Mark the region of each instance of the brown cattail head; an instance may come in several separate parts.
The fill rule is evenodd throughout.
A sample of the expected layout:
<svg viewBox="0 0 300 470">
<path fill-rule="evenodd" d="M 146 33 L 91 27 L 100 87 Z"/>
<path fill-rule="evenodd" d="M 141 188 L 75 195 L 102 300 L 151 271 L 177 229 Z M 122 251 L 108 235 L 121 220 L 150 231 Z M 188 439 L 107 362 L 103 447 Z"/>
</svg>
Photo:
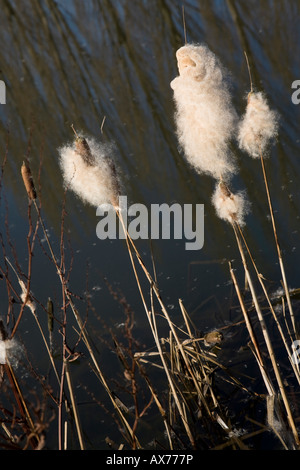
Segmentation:
<svg viewBox="0 0 300 470">
<path fill-rule="evenodd" d="M 77 137 L 75 141 L 75 145 L 77 153 L 79 154 L 86 163 L 87 165 L 91 166 L 95 166 L 96 162 L 95 158 L 92 153 L 88 144 L 85 138 L 81 137 Z"/>
<path fill-rule="evenodd" d="M 221 180 L 219 184 L 220 190 L 222 195 L 225 199 L 228 198 L 232 197 L 232 193 L 226 184 L 222 181 Z"/>
<path fill-rule="evenodd" d="M 92 153 L 88 143 L 86 139 L 78 135 L 72 123 L 72 129 L 76 137 L 75 141 L 75 145 L 76 151 L 81 157 L 87 165 L 91 166 L 95 166 L 96 162 L 95 158 Z"/>
<path fill-rule="evenodd" d="M 52 332 L 53 330 L 54 315 L 53 312 L 53 303 L 50 297 L 49 297 L 47 302 L 47 306 L 48 324 L 48 328 L 49 332 Z"/>
<path fill-rule="evenodd" d="M 108 165 L 111 171 L 111 179 L 112 191 L 111 202 L 116 208 L 119 204 L 119 203 L 118 199 L 121 191 L 120 184 L 117 173 L 115 163 L 111 160 L 107 160 Z"/>
<path fill-rule="evenodd" d="M 234 202 L 234 196 L 233 194 L 228 187 L 223 181 L 219 181 L 220 196 L 226 204 L 227 199 L 228 200 L 232 200 L 230 201 Z M 232 221 L 236 221 L 237 217 L 238 207 L 234 205 L 236 204 L 232 204 L 232 207 L 228 207 L 228 214 Z"/>
<path fill-rule="evenodd" d="M 31 172 L 28 162 L 24 160 L 22 165 L 21 168 L 21 172 L 26 191 L 30 200 L 35 200 L 37 196 L 36 197 L 36 192 Z"/>
</svg>

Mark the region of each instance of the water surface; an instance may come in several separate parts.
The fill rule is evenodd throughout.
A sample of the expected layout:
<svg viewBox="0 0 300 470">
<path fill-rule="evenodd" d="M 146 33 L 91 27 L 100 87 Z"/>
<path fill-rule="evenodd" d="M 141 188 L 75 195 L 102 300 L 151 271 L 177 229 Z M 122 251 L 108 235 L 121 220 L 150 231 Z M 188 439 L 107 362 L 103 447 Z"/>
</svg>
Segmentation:
<svg viewBox="0 0 300 470">
<path fill-rule="evenodd" d="M 198 175 L 187 164 L 179 148 L 175 133 L 173 95 L 169 84 L 177 74 L 175 51 L 184 44 L 182 1 L 160 0 L 149 1 L 61 0 L 24 1 L 2 0 L 0 15 L 0 49 L 1 79 L 6 83 L 7 103 L 0 107 L 2 159 L 5 163 L 1 191 L 1 228 L 6 254 L 12 260 L 16 257 L 22 270 L 26 273 L 28 256 L 26 238 L 28 231 L 27 200 L 20 176 L 20 167 L 25 154 L 28 158 L 36 181 L 40 183 L 43 216 L 55 250 L 59 255 L 61 222 L 64 192 L 58 161 L 58 148 L 73 139 L 72 124 L 79 131 L 100 140 L 113 141 L 129 203 L 139 202 L 149 207 L 154 203 L 205 204 L 205 240 L 203 249 L 195 252 L 185 250 L 185 240 L 155 241 L 152 246 L 160 289 L 174 319 L 180 319 L 178 299 L 182 299 L 199 331 L 222 327 L 240 319 L 231 309 L 235 302 L 227 261 L 232 260 L 242 283 L 243 273 L 231 228 L 217 217 L 211 204 L 214 183 L 208 176 Z M 299 214 L 300 210 L 299 175 L 299 109 L 291 100 L 291 83 L 299 78 L 299 3 L 284 0 L 270 1 L 188 1 L 184 2 L 188 42 L 205 42 L 219 57 L 231 74 L 234 103 L 239 113 L 243 113 L 246 95 L 250 86 L 244 51 L 248 56 L 255 88 L 265 92 L 271 106 L 281 114 L 280 134 L 266 162 L 271 194 L 290 288 L 299 288 Z M 135 315 L 136 334 L 142 345 L 153 346 L 124 241 L 114 240 L 101 241 L 96 237 L 97 212 L 68 192 L 66 196 L 65 237 L 67 262 L 72 261 L 70 289 L 84 300 L 78 300 L 83 317 L 87 309 L 87 293 L 93 307 L 87 319 L 102 356 L 105 370 L 118 382 L 121 373 L 116 358 L 103 341 L 111 342 L 108 327 L 118 332 L 118 327 L 124 320 L 124 308 L 112 297 L 109 287 L 124 294 Z M 252 204 L 245 230 L 259 268 L 275 291 L 280 285 L 280 274 L 259 161 L 255 161 L 238 152 L 239 173 L 234 182 L 237 189 L 245 189 Z M 74 377 L 88 442 L 91 448 L 107 448 L 104 439 L 108 435 L 118 439 L 118 432 L 108 413 L 94 403 L 92 395 L 105 405 L 105 394 L 90 371 L 80 361 L 74 367 Z M 49 295 L 60 306 L 61 292 L 55 271 L 37 241 L 33 261 L 31 289 L 44 305 Z M 19 332 L 33 366 L 42 374 L 47 374 L 48 363 L 42 353 L 43 346 L 36 325 L 27 311 L 21 322 Z M 225 350 L 242 369 L 249 358 L 237 357 L 237 351 L 247 340 L 243 331 L 232 330 L 225 341 Z M 138 245 L 148 266 L 152 265 L 149 241 L 140 241 Z M 49 429 L 48 448 L 57 448 L 55 420 Z M 4 318 L 8 309 L 6 286 L 2 283 L 1 308 Z M 150 442 L 153 427 L 150 423 L 146 435 Z M 46 323 L 45 312 L 41 309 L 41 321 Z M 61 336 L 56 330 L 55 340 L 60 344 Z M 10 278 L 15 283 L 14 273 L 10 272 Z M 71 445 L 78 446 L 75 437 Z M 46 249 L 45 240 L 40 243 Z"/>
</svg>

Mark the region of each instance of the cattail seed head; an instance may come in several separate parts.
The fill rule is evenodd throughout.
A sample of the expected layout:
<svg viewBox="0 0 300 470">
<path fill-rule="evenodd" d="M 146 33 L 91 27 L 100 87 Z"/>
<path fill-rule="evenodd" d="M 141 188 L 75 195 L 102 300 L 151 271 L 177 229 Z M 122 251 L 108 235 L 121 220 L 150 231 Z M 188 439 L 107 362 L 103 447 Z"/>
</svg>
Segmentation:
<svg viewBox="0 0 300 470">
<path fill-rule="evenodd" d="M 238 142 L 240 149 L 247 152 L 252 158 L 258 158 L 265 155 L 264 153 L 270 141 L 276 137 L 278 133 L 278 114 L 269 108 L 267 101 L 262 92 L 250 92 L 247 97 L 247 104 L 246 111 L 239 126 L 238 133 Z"/>
<path fill-rule="evenodd" d="M 245 196 L 244 192 L 240 192 L 236 194 L 233 194 L 226 184 L 221 181 L 217 186 L 212 198 L 213 205 L 214 205 L 218 216 L 222 219 L 232 224 L 237 222 L 241 227 L 245 224 L 244 220 L 245 216 L 248 212 L 249 208 L 249 204 Z"/>
<path fill-rule="evenodd" d="M 73 144 L 65 146 L 59 149 L 60 161 L 60 165 L 62 170 L 65 186 L 70 189 L 85 202 L 97 207 L 103 204 L 112 204 L 117 207 L 120 188 L 120 183 L 116 168 L 113 159 L 113 150 L 112 146 L 104 143 L 99 144 L 93 139 L 87 138 L 80 141 L 77 136 Z M 88 155 L 85 150 L 88 149 Z"/>
<path fill-rule="evenodd" d="M 218 179 L 230 175 L 235 172 L 235 165 L 233 157 L 229 149 L 229 144 L 236 130 L 237 116 L 233 106 L 226 77 L 226 72 L 215 55 L 204 45 L 189 44 L 180 48 L 176 53 L 179 75 L 170 83 L 174 93 L 176 108 L 175 117 L 178 141 L 182 148 L 189 163 L 200 173 L 207 173 Z"/>
<path fill-rule="evenodd" d="M 8 334 L 3 323 L 0 319 L 0 364 L 6 364 L 9 358 L 9 363 L 16 367 L 18 364 L 18 355 L 22 352 L 21 348 L 19 344 L 15 338 L 9 339 Z"/>
<path fill-rule="evenodd" d="M 26 191 L 27 191 L 28 197 L 31 201 L 36 199 L 36 192 L 31 172 L 28 162 L 24 160 L 21 167 L 21 173 Z"/>
</svg>

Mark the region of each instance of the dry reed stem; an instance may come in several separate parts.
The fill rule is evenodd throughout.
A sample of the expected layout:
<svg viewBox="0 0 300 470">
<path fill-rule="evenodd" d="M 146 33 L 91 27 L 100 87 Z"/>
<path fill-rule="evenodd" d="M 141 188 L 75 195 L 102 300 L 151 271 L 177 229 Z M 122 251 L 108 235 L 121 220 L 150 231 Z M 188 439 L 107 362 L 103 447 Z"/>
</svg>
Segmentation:
<svg viewBox="0 0 300 470">
<path fill-rule="evenodd" d="M 283 284 L 286 297 L 290 313 L 291 320 L 294 332 L 296 336 L 296 328 L 294 314 L 290 297 L 289 289 L 287 283 L 286 275 L 280 246 L 278 238 L 275 220 L 272 204 L 269 187 L 266 172 L 264 161 L 263 157 L 260 151 L 260 157 L 263 175 L 267 196 L 269 207 L 272 224 L 274 235 L 278 256 L 281 271 L 283 279 Z"/>
<path fill-rule="evenodd" d="M 6 362 L 4 365 L 5 370 L 11 384 L 16 401 L 18 405 L 19 410 L 24 421 L 23 427 L 25 432 L 28 437 L 29 442 L 33 448 L 33 449 L 37 448 L 40 438 L 35 430 L 34 425 L 25 400 L 22 393 L 21 389 L 12 367 L 7 357 L 6 358 Z"/>
<path fill-rule="evenodd" d="M 138 251 L 126 228 L 121 214 L 117 207 L 115 207 L 116 212 L 121 222 L 123 230 L 126 235 L 126 242 L 128 251 L 135 276 L 138 287 L 146 313 L 159 354 L 171 389 L 172 391 L 175 402 L 187 434 L 193 447 L 195 447 L 195 442 L 187 421 L 185 417 L 184 411 L 176 390 L 176 385 L 169 371 L 161 346 L 156 327 L 154 310 L 150 316 L 149 312 L 140 283 L 133 258 L 130 246 L 132 246 L 139 262 L 151 286 L 151 292 L 153 290 L 159 300 L 162 307 L 165 310 L 154 282 L 150 274 L 146 268 Z"/>
<path fill-rule="evenodd" d="M 261 328 L 268 351 L 273 368 L 279 388 L 284 404 L 286 410 L 288 421 L 294 437 L 297 446 L 299 446 L 300 444 L 298 433 L 295 425 L 289 402 L 286 394 L 285 389 L 277 363 L 274 352 L 272 344 L 269 336 L 266 324 L 264 320 L 251 277 L 248 268 L 246 260 L 238 233 L 235 224 L 233 224 L 233 227 L 244 268 L 251 293 L 255 308 Z"/>
<path fill-rule="evenodd" d="M 292 354 L 280 324 L 279 322 L 271 301 L 266 289 L 265 285 L 263 281 L 263 277 L 261 273 L 259 273 L 258 269 L 249 248 L 243 233 L 240 227 L 238 225 L 238 229 L 243 241 L 250 258 L 258 279 L 260 283 L 268 304 L 270 310 L 272 314 L 279 332 L 283 343 L 287 352 L 288 357 L 297 379 L 300 385 L 300 379 L 299 370 L 292 360 Z M 287 329 L 289 333 L 288 324 Z M 292 342 L 292 338 L 291 339 Z"/>
<path fill-rule="evenodd" d="M 162 300 L 156 284 L 146 267 L 134 243 L 125 227 L 122 217 L 117 208 L 115 207 L 118 216 L 119 216 L 124 232 L 126 235 L 127 246 L 134 271 L 143 302 L 158 349 L 166 373 L 175 399 L 180 415 L 185 426 L 187 426 L 187 420 L 184 408 L 179 404 L 175 390 L 177 388 L 175 383 L 171 379 L 168 368 L 165 361 L 164 355 L 162 352 L 155 323 L 154 312 L 151 320 L 142 291 L 130 248 L 131 245 L 144 272 L 151 286 L 151 292 L 154 292 L 162 310 L 164 317 L 167 321 L 171 331 L 175 339 L 176 343 L 189 374 L 189 378 L 193 381 L 197 393 L 209 416 L 213 418 L 210 408 L 201 389 L 198 377 L 196 375 L 195 371 L 190 362 L 181 341 L 179 339 L 173 324 Z M 217 403 L 212 390 L 210 386 L 211 395 L 215 403 Z M 193 443 L 194 440 L 189 431 L 188 434 Z M 207 380 L 206 374 L 204 374 L 205 379 Z M 182 393 L 179 390 L 178 393 Z"/>
<path fill-rule="evenodd" d="M 250 337 L 250 338 L 255 349 L 255 357 L 259 366 L 262 376 L 269 394 L 270 395 L 274 395 L 275 393 L 274 389 L 266 370 L 262 357 L 255 335 L 249 318 L 247 310 L 245 306 L 243 298 L 234 272 L 230 263 L 230 272 L 233 282 L 239 301 L 241 308 Z"/>
<path fill-rule="evenodd" d="M 78 411 L 77 404 L 74 396 L 72 380 L 71 375 L 69 369 L 69 364 L 68 360 L 65 360 L 65 369 L 68 387 L 70 394 L 71 402 L 75 420 L 76 427 L 80 445 L 80 450 L 85 450 L 84 442 L 83 439 L 81 426 Z"/>
</svg>

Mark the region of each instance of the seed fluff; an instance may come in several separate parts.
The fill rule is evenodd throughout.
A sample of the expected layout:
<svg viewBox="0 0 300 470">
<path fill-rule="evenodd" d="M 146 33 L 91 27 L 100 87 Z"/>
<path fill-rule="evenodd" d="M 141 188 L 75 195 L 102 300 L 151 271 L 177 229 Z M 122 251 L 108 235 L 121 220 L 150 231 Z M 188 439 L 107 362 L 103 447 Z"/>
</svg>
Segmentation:
<svg viewBox="0 0 300 470">
<path fill-rule="evenodd" d="M 175 119 L 176 123 L 178 140 L 189 163 L 200 173 L 209 174 L 218 179 L 227 177 L 235 172 L 235 165 L 234 158 L 229 148 L 229 144 L 236 130 L 237 120 L 237 115 L 233 106 L 227 78 L 227 73 L 216 56 L 209 49 L 206 45 L 189 44 L 178 49 L 176 53 L 179 75 L 170 83 L 174 93 L 174 99 L 176 107 Z"/>
</svg>

